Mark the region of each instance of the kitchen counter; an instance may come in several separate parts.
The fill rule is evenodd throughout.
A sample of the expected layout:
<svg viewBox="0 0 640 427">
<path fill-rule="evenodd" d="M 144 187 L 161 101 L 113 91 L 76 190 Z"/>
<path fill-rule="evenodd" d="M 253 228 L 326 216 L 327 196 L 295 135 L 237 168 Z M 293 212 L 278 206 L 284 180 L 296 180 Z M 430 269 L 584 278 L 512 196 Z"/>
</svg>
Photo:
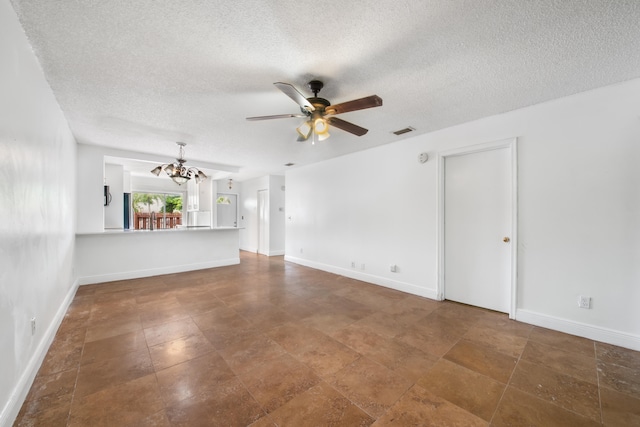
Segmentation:
<svg viewBox="0 0 640 427">
<path fill-rule="evenodd" d="M 221 227 L 199 226 L 186 226 L 170 229 L 156 229 L 152 230 L 146 229 L 105 229 L 102 231 L 76 233 L 76 236 L 89 235 L 100 235 L 123 234 L 131 234 L 156 232 L 161 233 L 166 233 L 200 231 L 214 231 L 237 230 L 242 229 L 238 227 Z"/>
<path fill-rule="evenodd" d="M 108 229 L 101 232 L 76 233 L 75 263 L 77 278 L 79 285 L 122 280 L 239 264 L 239 227 L 184 227 L 174 229 L 138 230 Z"/>
</svg>

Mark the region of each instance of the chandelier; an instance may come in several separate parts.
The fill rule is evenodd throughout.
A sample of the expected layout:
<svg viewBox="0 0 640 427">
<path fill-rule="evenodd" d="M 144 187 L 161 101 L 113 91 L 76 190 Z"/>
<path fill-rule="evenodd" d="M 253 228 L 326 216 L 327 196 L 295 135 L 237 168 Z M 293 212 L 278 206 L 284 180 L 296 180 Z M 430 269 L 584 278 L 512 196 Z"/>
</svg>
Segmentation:
<svg viewBox="0 0 640 427">
<path fill-rule="evenodd" d="M 197 183 L 199 183 L 208 177 L 200 170 L 194 167 L 187 168 L 184 164 L 186 161 L 184 158 L 184 147 L 187 144 L 183 142 L 175 142 L 179 147 L 179 156 L 173 164 L 165 164 L 158 166 L 150 172 L 159 177 L 160 172 L 164 170 L 170 178 L 180 186 L 192 178 L 195 178 Z"/>
</svg>

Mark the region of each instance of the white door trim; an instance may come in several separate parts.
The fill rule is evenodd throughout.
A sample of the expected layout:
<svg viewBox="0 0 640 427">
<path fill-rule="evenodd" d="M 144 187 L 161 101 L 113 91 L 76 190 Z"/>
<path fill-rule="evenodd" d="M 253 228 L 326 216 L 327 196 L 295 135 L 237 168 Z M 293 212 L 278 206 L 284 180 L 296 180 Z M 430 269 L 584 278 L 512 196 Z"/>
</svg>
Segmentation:
<svg viewBox="0 0 640 427">
<path fill-rule="evenodd" d="M 517 304 L 517 256 L 518 238 L 517 234 L 518 204 L 517 192 L 518 188 L 517 177 L 517 137 L 508 139 L 457 148 L 440 152 L 438 156 L 438 231 L 437 237 L 438 241 L 438 265 L 437 296 L 438 300 L 444 300 L 444 222 L 445 158 L 491 150 L 506 148 L 510 150 L 511 164 L 512 225 L 511 236 L 511 276 L 509 318 L 515 319 Z"/>
<path fill-rule="evenodd" d="M 238 193 L 226 192 L 217 192 L 214 200 L 214 204 L 216 207 L 216 227 L 217 225 L 217 205 L 216 201 L 220 195 L 225 196 L 235 196 L 236 198 L 236 227 L 239 227 L 240 211 L 240 198 Z"/>
<path fill-rule="evenodd" d="M 269 216 L 269 189 L 262 189 L 257 191 L 257 219 L 258 223 L 257 232 L 257 253 L 268 256 L 270 243 L 269 229 L 262 220 L 261 213 L 261 208 L 266 214 L 265 218 Z M 265 242 L 261 242 L 261 236 L 264 236 Z M 262 247 L 264 243 L 266 247 Z"/>
</svg>

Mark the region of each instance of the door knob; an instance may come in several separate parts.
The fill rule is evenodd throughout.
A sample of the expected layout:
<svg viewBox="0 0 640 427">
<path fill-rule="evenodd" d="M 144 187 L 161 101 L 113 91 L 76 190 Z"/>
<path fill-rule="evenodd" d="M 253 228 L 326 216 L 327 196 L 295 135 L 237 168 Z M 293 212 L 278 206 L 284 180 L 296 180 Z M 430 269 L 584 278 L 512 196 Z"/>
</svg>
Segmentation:
<svg viewBox="0 0 640 427">
<path fill-rule="evenodd" d="M 504 240 L 502 241 L 506 243 L 510 242 L 510 238 L 509 237 L 505 237 L 501 240 Z"/>
</svg>

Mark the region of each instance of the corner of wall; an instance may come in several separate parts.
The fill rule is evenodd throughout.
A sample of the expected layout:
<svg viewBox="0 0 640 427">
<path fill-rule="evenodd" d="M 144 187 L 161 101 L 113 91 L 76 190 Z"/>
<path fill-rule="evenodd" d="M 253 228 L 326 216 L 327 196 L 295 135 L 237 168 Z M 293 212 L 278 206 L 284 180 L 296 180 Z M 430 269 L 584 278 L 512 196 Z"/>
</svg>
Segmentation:
<svg viewBox="0 0 640 427">
<path fill-rule="evenodd" d="M 413 284 L 390 279 L 384 277 L 371 274 L 367 274 L 342 268 L 303 259 L 287 255 L 286 254 L 284 260 L 308 267 L 347 277 L 369 283 L 389 288 L 403 292 L 435 300 L 438 300 L 437 290 L 417 286 Z"/>
<path fill-rule="evenodd" d="M 24 402 L 48 351 L 71 303 L 75 295 L 79 285 L 77 278 L 73 283 L 63 302 L 60 306 L 31 357 L 26 366 L 12 392 L 9 399 L 1 410 L 0 415 L 0 426 L 11 426 L 18 415 L 23 403 Z"/>
<path fill-rule="evenodd" d="M 517 309 L 515 320 L 541 327 L 558 331 L 573 335 L 587 338 L 593 340 L 640 351 L 640 336 L 626 333 L 594 325 L 587 324 L 523 309 Z"/>
</svg>

